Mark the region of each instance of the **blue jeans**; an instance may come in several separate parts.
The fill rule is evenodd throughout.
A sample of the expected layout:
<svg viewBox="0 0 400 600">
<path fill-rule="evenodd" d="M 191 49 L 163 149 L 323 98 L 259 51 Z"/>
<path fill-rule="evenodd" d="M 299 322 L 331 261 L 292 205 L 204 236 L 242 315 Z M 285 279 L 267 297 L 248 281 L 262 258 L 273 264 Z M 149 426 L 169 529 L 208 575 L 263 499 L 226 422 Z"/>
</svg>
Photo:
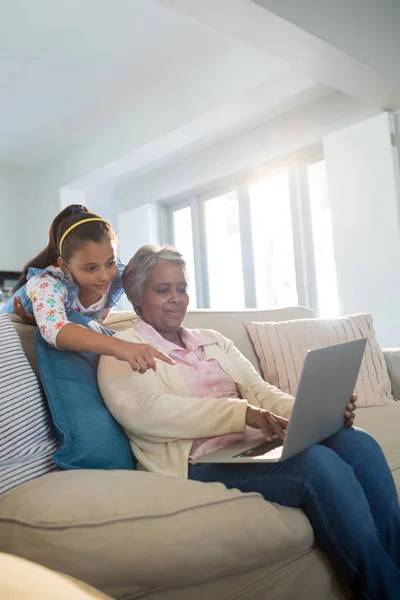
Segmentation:
<svg viewBox="0 0 400 600">
<path fill-rule="evenodd" d="M 400 508 L 395 485 L 386 460 L 378 443 L 367 433 L 359 429 L 351 428 L 343 430 L 321 443 L 282 463 L 234 464 L 202 464 L 189 466 L 189 478 L 204 482 L 219 481 L 229 488 L 237 488 L 244 492 L 259 492 L 267 500 L 283 505 L 302 509 L 312 524 L 317 542 L 337 566 L 358 598 L 369 600 L 400 600 Z"/>
</svg>

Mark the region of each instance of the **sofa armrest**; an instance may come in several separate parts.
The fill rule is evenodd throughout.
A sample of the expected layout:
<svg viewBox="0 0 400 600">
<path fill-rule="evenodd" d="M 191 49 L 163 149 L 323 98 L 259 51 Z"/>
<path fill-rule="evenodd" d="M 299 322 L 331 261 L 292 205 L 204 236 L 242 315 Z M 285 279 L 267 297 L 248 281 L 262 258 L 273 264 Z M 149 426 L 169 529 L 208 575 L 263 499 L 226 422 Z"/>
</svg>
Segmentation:
<svg viewBox="0 0 400 600">
<path fill-rule="evenodd" d="M 383 350 L 384 355 L 391 383 L 392 394 L 395 399 L 400 400 L 400 348 L 389 348 Z"/>
</svg>

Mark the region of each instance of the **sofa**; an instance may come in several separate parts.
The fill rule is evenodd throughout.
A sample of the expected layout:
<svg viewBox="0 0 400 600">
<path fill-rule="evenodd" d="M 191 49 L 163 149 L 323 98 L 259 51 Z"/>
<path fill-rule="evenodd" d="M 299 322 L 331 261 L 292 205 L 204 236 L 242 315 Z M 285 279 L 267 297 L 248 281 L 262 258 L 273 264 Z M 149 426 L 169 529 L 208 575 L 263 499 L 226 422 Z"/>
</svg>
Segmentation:
<svg viewBox="0 0 400 600">
<path fill-rule="evenodd" d="M 220 483 L 207 484 L 137 471 L 76 470 L 52 472 L 18 486 L 0 497 L 0 552 L 19 556 L 84 582 L 115 599 L 132 600 L 138 598 L 149 600 L 240 600 L 305 600 L 311 598 L 330 600 L 350 598 L 350 593 L 323 552 L 316 546 L 311 526 L 302 511 L 268 503 L 258 494 L 228 490 Z M 259 371 L 259 363 L 243 323 L 247 320 L 276 322 L 283 320 L 314 317 L 313 311 L 297 307 L 271 311 L 250 310 L 231 312 L 200 310 L 188 313 L 185 323 L 187 327 L 216 329 L 231 339 Z M 358 409 L 356 424 L 370 431 L 382 445 L 397 485 L 400 490 L 400 402 L 386 406 Z M 12 320 L 33 368 L 37 373 L 33 345 L 34 327 L 11 315 Z M 394 397 L 400 398 L 400 350 L 385 350 Z M 131 327 L 134 312 L 113 312 L 107 319 L 106 326 L 117 331 Z"/>
</svg>

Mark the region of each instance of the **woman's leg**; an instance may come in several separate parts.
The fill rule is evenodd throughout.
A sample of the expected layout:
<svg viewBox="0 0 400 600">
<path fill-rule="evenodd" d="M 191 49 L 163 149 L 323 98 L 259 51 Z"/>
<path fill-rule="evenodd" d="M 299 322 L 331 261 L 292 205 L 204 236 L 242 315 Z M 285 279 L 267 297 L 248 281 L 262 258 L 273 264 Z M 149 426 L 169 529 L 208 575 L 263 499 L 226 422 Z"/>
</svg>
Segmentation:
<svg viewBox="0 0 400 600">
<path fill-rule="evenodd" d="M 313 527 L 317 542 L 329 555 L 341 571 L 358 598 L 373 600 L 398 600 L 400 596 L 400 572 L 397 567 L 380 542 L 374 519 L 364 491 L 352 468 L 341 459 L 336 452 L 322 445 L 317 445 L 282 463 L 201 465 L 190 466 L 189 478 L 204 481 L 220 481 L 230 488 L 235 487 L 245 492 L 256 491 L 262 494 L 265 499 L 284 505 L 303 509 Z"/>
<path fill-rule="evenodd" d="M 363 430 L 355 428 L 347 428 L 321 443 L 335 451 L 353 470 L 363 489 L 371 510 L 381 543 L 400 569 L 400 507 L 397 492 L 393 478 L 381 448 L 374 438 Z"/>
</svg>

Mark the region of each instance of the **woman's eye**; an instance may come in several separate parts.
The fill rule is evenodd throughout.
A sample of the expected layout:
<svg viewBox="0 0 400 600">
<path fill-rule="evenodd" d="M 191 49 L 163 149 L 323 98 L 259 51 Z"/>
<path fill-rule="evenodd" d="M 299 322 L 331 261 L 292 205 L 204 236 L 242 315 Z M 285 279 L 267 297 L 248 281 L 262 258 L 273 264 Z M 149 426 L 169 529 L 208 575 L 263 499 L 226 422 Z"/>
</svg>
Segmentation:
<svg viewBox="0 0 400 600">
<path fill-rule="evenodd" d="M 158 289 L 157 292 L 161 294 L 165 294 L 168 293 L 168 288 L 160 288 L 162 289 Z"/>
<path fill-rule="evenodd" d="M 116 264 L 116 260 L 114 258 L 113 260 L 108 263 L 108 264 L 110 267 L 115 265 Z"/>
<path fill-rule="evenodd" d="M 179 289 L 179 292 L 183 294 L 186 294 L 187 292 L 187 288 L 186 286 L 184 287 Z"/>
<path fill-rule="evenodd" d="M 95 271 L 96 267 L 94 266 L 90 266 L 92 267 L 88 267 L 85 269 L 87 272 L 91 272 Z"/>
</svg>

